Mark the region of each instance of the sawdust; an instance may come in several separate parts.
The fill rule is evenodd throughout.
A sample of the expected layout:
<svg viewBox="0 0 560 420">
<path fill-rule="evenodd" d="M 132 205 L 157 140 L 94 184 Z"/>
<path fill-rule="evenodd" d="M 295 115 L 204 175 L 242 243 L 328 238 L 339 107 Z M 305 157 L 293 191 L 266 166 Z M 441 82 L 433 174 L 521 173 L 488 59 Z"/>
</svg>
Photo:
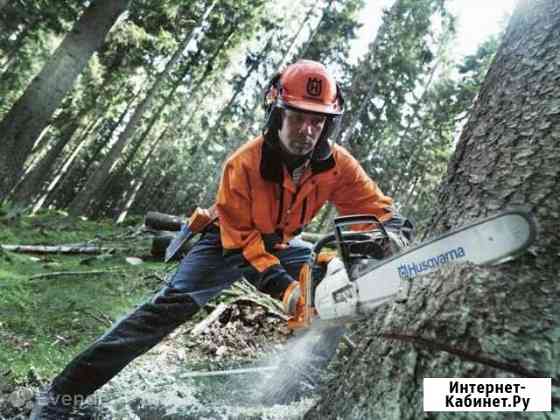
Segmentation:
<svg viewBox="0 0 560 420">
<path fill-rule="evenodd" d="M 278 407 L 259 403 L 254 397 L 256 388 L 263 387 L 271 378 L 270 372 L 252 372 L 231 378 L 227 375 L 207 377 L 187 377 L 194 371 L 213 371 L 268 364 L 285 352 L 290 333 L 282 319 L 254 302 L 241 300 L 228 306 L 218 319 L 197 335 L 190 334 L 195 322 L 185 324 L 148 353 L 133 362 L 111 381 L 90 397 L 82 411 L 82 419 L 98 420 L 121 419 L 155 420 L 196 419 L 300 419 L 314 401 L 308 398 Z M 31 399 L 16 407 L 0 393 L 0 419 L 26 419 L 32 405 Z M 28 384 L 17 389 L 37 390 L 37 384 Z"/>
</svg>

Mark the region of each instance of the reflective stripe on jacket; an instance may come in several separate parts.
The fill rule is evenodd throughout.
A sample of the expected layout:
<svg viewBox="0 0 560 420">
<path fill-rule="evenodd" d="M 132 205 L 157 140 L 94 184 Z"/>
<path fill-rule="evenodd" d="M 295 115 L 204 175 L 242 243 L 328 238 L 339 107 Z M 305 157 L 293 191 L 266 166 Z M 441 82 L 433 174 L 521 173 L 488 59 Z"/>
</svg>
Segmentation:
<svg viewBox="0 0 560 420">
<path fill-rule="evenodd" d="M 297 187 L 293 181 L 275 148 L 264 141 L 263 137 L 259 136 L 240 147 L 225 163 L 216 203 L 223 246 L 225 250 L 241 251 L 246 260 L 260 273 L 279 263 L 278 259 L 268 251 L 270 246 L 268 239 L 276 234 L 277 242 L 285 242 L 301 232 L 304 226 L 309 223 L 327 201 L 332 202 L 341 215 L 360 214 L 373 214 L 385 221 L 391 217 L 392 198 L 384 195 L 359 164 L 343 147 L 334 144 L 331 157 L 323 161 L 313 161 L 305 171 Z"/>
</svg>

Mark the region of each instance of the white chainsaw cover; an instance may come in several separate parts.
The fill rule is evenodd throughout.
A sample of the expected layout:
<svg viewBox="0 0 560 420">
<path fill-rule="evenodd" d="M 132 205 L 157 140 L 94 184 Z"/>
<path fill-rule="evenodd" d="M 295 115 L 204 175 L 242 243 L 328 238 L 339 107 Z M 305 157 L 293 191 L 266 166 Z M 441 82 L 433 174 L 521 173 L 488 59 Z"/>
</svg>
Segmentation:
<svg viewBox="0 0 560 420">
<path fill-rule="evenodd" d="M 342 261 L 338 258 L 335 258 L 329 262 L 324 280 L 317 286 L 315 293 L 315 307 L 319 315 L 322 320 L 345 318 L 354 316 L 356 313 L 358 298 L 357 292 L 354 284 L 350 282 Z"/>
<path fill-rule="evenodd" d="M 407 286 L 416 277 L 430 273 L 448 264 L 467 262 L 475 264 L 497 264 L 510 259 L 527 249 L 536 237 L 536 225 L 533 219 L 528 213 L 518 210 L 511 210 L 489 218 L 481 220 L 449 232 L 436 238 L 409 248 L 391 258 L 375 263 L 354 281 L 350 283 L 342 261 L 335 259 L 329 264 L 325 278 L 317 287 L 315 295 L 315 306 L 321 320 L 350 317 L 358 313 L 366 312 L 394 298 L 402 287 Z"/>
</svg>

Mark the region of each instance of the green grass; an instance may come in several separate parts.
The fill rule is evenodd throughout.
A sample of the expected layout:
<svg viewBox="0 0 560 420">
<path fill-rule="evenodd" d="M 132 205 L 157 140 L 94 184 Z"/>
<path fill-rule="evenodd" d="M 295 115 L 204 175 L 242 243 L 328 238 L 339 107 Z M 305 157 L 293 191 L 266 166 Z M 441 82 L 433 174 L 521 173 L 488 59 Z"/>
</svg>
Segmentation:
<svg viewBox="0 0 560 420">
<path fill-rule="evenodd" d="M 32 217 L 0 211 L 0 244 L 51 245 L 89 242 L 96 245 L 113 247 L 120 249 L 113 254 L 95 258 L 86 255 L 68 256 L 51 254 L 43 255 L 31 255 L 0 251 L 0 373 L 10 372 L 10 376 L 17 382 L 27 377 L 31 369 L 41 378 L 48 378 L 60 370 L 74 355 L 107 329 L 111 322 L 128 312 L 151 295 L 161 284 L 161 279 L 168 267 L 158 263 L 145 263 L 134 267 L 125 261 L 126 256 L 141 256 L 149 253 L 149 240 L 131 237 L 131 233 L 139 226 L 138 218 L 136 226 L 118 226 L 109 221 L 96 222 L 72 218 L 56 212 L 48 212 Z M 76 275 L 32 279 L 34 275 L 56 272 L 108 271 L 99 275 Z"/>
</svg>

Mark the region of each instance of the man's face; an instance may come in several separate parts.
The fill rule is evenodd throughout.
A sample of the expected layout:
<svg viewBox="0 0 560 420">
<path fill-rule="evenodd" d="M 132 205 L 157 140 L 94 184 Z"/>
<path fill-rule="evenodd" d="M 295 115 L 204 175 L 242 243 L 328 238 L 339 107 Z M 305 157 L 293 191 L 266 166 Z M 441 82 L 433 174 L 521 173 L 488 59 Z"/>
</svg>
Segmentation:
<svg viewBox="0 0 560 420">
<path fill-rule="evenodd" d="M 278 133 L 279 137 L 282 144 L 287 151 L 292 154 L 302 156 L 307 154 L 313 150 L 318 140 L 326 122 L 326 116 L 287 109 L 283 111 L 282 125 Z"/>
</svg>

